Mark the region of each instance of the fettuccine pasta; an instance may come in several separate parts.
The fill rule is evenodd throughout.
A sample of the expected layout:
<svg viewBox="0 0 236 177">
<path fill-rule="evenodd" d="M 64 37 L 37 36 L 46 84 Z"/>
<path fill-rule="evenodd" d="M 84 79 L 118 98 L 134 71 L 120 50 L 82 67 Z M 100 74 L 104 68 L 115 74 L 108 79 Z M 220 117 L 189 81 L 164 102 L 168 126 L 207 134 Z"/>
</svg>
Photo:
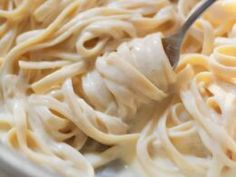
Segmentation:
<svg viewBox="0 0 236 177">
<path fill-rule="evenodd" d="M 155 177 L 234 177 L 236 173 L 236 111 L 235 106 L 236 100 L 236 0 L 219 0 L 202 15 L 190 29 L 184 41 L 178 66 L 173 70 L 163 48 L 161 39 L 175 32 L 202 1 L 194 0 L 181 0 L 177 1 L 161 0 L 0 0 L 0 138 L 1 142 L 35 163 L 64 176 L 73 177 L 96 177 L 96 169 L 109 165 L 112 161 L 119 160 L 130 167 L 115 173 L 128 177 L 128 173 L 120 172 L 132 170 L 138 172 L 140 176 Z"/>
</svg>

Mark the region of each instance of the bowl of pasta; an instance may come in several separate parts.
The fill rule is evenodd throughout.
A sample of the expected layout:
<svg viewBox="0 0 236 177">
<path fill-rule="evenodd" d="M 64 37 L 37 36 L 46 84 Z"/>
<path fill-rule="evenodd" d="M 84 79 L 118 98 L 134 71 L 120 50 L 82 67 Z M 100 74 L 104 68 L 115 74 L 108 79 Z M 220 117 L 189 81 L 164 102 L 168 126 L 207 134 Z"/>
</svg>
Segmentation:
<svg viewBox="0 0 236 177">
<path fill-rule="evenodd" d="M 173 70 L 162 45 L 162 38 L 175 33 L 202 1 L 198 0 L 181 0 L 177 1 L 165 0 L 8 0 L 0 0 L 0 148 L 0 176 L 52 177 L 57 176 L 78 177 L 136 177 L 236 177 L 236 124 L 235 120 L 236 82 L 236 0 L 219 0 L 211 7 L 193 24 L 184 41 L 178 65 Z"/>
</svg>

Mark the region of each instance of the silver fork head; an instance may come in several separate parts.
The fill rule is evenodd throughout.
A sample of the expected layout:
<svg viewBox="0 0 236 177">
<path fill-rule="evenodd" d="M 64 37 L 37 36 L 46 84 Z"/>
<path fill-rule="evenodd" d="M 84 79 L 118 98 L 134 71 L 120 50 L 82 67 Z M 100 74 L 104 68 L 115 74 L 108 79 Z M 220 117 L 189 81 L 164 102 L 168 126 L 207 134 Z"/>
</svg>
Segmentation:
<svg viewBox="0 0 236 177">
<path fill-rule="evenodd" d="M 178 63 L 180 55 L 180 51 L 182 42 L 182 38 L 178 35 L 180 34 L 175 34 L 168 37 L 164 38 L 162 38 L 162 42 L 164 50 L 169 60 L 172 67 L 175 68 Z"/>
</svg>

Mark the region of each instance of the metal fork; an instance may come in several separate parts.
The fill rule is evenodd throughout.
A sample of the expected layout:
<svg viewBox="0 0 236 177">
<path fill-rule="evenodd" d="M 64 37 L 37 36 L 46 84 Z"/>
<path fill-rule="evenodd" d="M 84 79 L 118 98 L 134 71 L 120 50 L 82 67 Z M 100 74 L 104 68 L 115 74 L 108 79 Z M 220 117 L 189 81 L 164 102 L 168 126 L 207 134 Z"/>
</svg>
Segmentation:
<svg viewBox="0 0 236 177">
<path fill-rule="evenodd" d="M 191 26 L 205 10 L 215 2 L 217 1 L 215 0 L 206 0 L 194 11 L 182 26 L 176 33 L 170 36 L 163 38 L 162 41 L 164 49 L 172 67 L 175 68 L 178 63 L 179 60 L 181 47 L 185 36 L 188 30 Z"/>
</svg>

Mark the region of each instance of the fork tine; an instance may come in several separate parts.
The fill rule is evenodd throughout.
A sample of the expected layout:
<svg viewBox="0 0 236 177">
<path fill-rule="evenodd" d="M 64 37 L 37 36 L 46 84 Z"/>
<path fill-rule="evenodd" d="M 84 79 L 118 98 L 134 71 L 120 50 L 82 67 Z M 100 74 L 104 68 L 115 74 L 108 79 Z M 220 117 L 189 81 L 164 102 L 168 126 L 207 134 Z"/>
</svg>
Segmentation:
<svg viewBox="0 0 236 177">
<path fill-rule="evenodd" d="M 172 67 L 175 68 L 179 60 L 180 51 L 182 40 L 178 35 L 179 34 L 175 34 L 175 35 L 165 38 L 162 39 L 162 41 L 163 47 L 167 56 Z"/>
</svg>

